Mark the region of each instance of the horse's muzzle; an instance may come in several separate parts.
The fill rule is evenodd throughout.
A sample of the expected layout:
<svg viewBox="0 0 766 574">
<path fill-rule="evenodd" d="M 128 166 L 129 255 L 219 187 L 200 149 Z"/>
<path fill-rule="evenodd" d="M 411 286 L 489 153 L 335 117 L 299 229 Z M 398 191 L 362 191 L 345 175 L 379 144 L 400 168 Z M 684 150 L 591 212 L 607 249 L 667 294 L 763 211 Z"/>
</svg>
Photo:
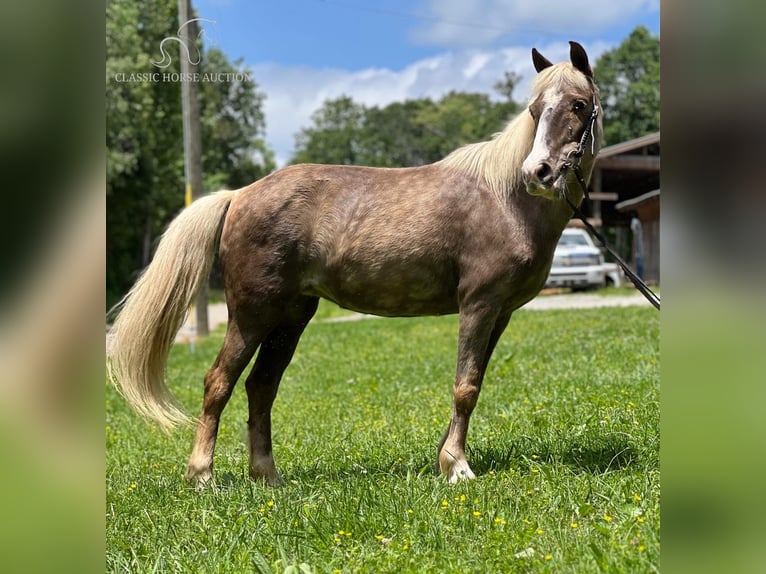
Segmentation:
<svg viewBox="0 0 766 574">
<path fill-rule="evenodd" d="M 548 161 L 542 161 L 532 165 L 524 164 L 522 168 L 522 176 L 526 185 L 527 194 L 544 197 L 548 199 L 554 199 L 557 195 L 557 188 L 561 182 L 561 179 L 564 174 L 562 169 L 555 170 Z"/>
<path fill-rule="evenodd" d="M 528 185 L 532 183 L 536 184 L 538 187 L 549 188 L 553 185 L 554 179 L 553 170 L 549 162 L 541 161 L 529 167 L 525 165 L 522 169 L 524 178 Z"/>
</svg>

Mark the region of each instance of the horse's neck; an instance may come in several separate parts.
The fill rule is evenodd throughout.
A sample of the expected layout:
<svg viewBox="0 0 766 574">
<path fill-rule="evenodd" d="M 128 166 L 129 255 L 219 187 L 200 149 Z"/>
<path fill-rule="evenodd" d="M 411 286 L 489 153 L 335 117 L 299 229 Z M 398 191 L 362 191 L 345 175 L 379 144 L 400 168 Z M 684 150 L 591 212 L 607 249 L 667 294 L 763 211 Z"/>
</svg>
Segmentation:
<svg viewBox="0 0 766 574">
<path fill-rule="evenodd" d="M 551 243 L 555 245 L 563 230 L 571 219 L 572 211 L 563 198 L 551 200 L 528 194 L 522 186 L 509 195 L 509 208 L 511 216 L 530 238 L 537 243 Z M 576 192 L 570 188 L 569 197 L 575 205 L 579 204 L 582 198 L 582 192 Z"/>
</svg>

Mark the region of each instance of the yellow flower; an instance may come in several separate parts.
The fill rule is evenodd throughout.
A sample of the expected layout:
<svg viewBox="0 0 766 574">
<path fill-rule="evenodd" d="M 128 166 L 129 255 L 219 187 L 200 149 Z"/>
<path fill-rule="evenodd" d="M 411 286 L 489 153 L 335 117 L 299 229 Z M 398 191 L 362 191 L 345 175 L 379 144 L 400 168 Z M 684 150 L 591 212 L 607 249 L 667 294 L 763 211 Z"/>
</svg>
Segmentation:
<svg viewBox="0 0 766 574">
<path fill-rule="evenodd" d="M 504 525 L 506 524 L 506 521 L 503 519 L 499 517 L 494 518 L 494 522 L 495 524 Z"/>
<path fill-rule="evenodd" d="M 639 494 L 635 493 L 633 495 L 633 499 L 634 501 L 638 501 L 642 500 L 641 496 Z"/>
<path fill-rule="evenodd" d="M 576 522 L 573 522 L 570 524 L 571 528 L 578 528 L 579 526 L 580 525 Z"/>
<path fill-rule="evenodd" d="M 474 517 L 478 517 L 481 516 L 481 512 L 479 511 L 474 511 L 473 514 Z"/>
<path fill-rule="evenodd" d="M 552 559 L 552 555 L 550 554 L 546 554 L 545 556 L 545 560 L 550 560 Z"/>
<path fill-rule="evenodd" d="M 269 500 L 267 503 L 267 506 L 272 507 L 273 507 L 275 503 L 274 502 L 273 500 Z"/>
<path fill-rule="evenodd" d="M 646 550 L 646 546 L 644 545 L 639 545 L 638 547 L 638 551 L 640 552 L 644 552 Z"/>
<path fill-rule="evenodd" d="M 644 523 L 644 518 L 640 515 L 636 517 L 637 522 L 640 524 L 640 523 Z"/>
<path fill-rule="evenodd" d="M 541 535 L 545 532 L 544 531 L 543 529 L 537 529 L 536 532 L 536 534 Z"/>
<path fill-rule="evenodd" d="M 607 522 L 611 522 L 613 519 L 613 517 L 607 514 L 606 513 L 603 517 L 603 519 Z"/>
</svg>

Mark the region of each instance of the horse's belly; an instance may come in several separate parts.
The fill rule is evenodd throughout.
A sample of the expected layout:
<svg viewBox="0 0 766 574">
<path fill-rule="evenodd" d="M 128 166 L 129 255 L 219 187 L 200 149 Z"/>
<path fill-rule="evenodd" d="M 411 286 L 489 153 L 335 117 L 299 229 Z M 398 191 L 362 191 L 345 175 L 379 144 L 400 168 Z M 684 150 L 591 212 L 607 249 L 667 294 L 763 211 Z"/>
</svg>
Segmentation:
<svg viewBox="0 0 766 574">
<path fill-rule="evenodd" d="M 347 261 L 343 265 L 329 266 L 307 275 L 304 280 L 303 291 L 307 294 L 324 297 L 345 308 L 364 313 L 386 316 L 413 316 L 450 314 L 458 311 L 456 282 L 446 269 L 411 261 L 372 264 Z"/>
</svg>

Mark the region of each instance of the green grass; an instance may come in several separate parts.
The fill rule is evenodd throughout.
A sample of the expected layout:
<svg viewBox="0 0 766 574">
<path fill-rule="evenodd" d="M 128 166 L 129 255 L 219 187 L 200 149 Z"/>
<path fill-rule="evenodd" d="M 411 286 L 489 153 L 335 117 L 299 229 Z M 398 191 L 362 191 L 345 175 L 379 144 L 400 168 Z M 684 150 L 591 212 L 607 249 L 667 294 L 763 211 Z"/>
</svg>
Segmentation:
<svg viewBox="0 0 766 574">
<path fill-rule="evenodd" d="M 287 485 L 273 490 L 247 480 L 246 396 L 240 383 L 223 417 L 216 456 L 217 486 L 198 493 L 181 479 L 192 440 L 191 428 L 166 437 L 134 416 L 111 388 L 107 390 L 107 474 L 106 529 L 107 567 L 110 572 L 583 572 L 652 572 L 659 564 L 659 412 L 658 315 L 653 309 L 635 307 L 569 311 L 517 312 L 497 348 L 469 432 L 468 458 L 478 479 L 452 486 L 433 471 L 437 443 L 449 420 L 458 318 L 382 319 L 344 323 L 312 322 L 283 381 L 274 410 L 275 458 Z M 177 345 L 171 354 L 168 375 L 174 393 L 191 414 L 200 408 L 203 375 L 221 343 L 220 331 L 190 350 Z"/>
</svg>

